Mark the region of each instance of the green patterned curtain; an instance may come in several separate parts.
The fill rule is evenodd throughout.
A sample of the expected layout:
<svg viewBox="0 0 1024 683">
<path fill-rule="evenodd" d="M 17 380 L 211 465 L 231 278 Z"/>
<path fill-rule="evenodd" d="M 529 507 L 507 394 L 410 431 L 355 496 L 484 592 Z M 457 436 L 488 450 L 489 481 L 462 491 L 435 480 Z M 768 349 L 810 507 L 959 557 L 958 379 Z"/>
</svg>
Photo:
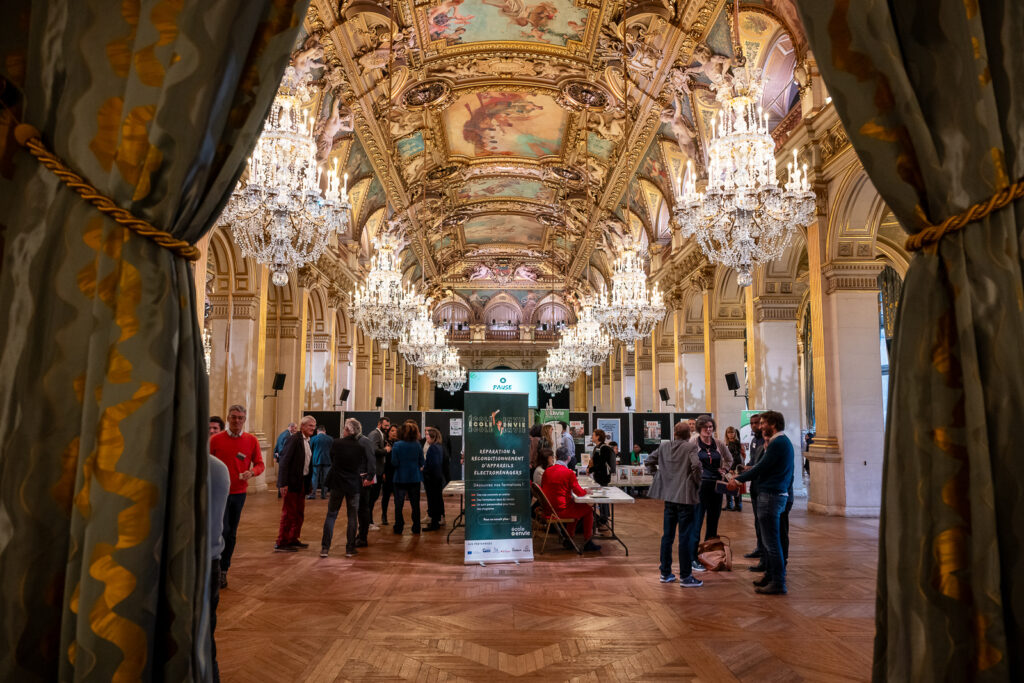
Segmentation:
<svg viewBox="0 0 1024 683">
<path fill-rule="evenodd" d="M 1024 681 L 1024 472 L 1019 451 L 1024 414 L 1024 298 L 1021 232 L 1024 227 L 1024 208 L 1019 201 L 942 239 L 938 246 L 915 255 L 905 279 L 894 346 L 883 486 L 874 677 L 876 681 Z M 797 0 L 810 42 L 831 96 L 868 175 L 902 225 L 911 233 L 958 213 L 1024 177 L 1024 3 L 1019 0 L 933 0 L 926 2 L 867 0 Z"/>
<path fill-rule="evenodd" d="M 201 680 L 210 676 L 205 638 L 207 557 L 206 510 L 207 390 L 191 265 L 147 239 L 129 233 L 74 194 L 8 138 L 0 143 L 0 218 L 3 258 L 0 280 L 0 681 Z M 122 208 L 192 243 L 211 227 L 243 167 L 271 102 L 309 0 L 6 0 L 0 30 L 0 72 L 8 82 L 3 96 L 24 122 L 37 126 L 50 149 Z"/>
</svg>

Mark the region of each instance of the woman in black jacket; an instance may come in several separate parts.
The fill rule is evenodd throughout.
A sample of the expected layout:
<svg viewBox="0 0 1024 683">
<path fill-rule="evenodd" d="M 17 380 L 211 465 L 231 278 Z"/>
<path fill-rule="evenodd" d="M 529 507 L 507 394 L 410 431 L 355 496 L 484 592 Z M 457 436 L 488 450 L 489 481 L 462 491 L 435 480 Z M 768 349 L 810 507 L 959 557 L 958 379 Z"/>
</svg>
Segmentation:
<svg viewBox="0 0 1024 683">
<path fill-rule="evenodd" d="M 612 448 L 606 444 L 606 433 L 600 429 L 595 429 L 592 434 L 592 442 L 594 446 L 588 471 L 599 486 L 608 486 L 616 469 L 616 457 Z M 604 531 L 610 516 L 610 505 L 601 503 L 598 507 L 599 513 L 597 520 L 599 530 Z"/>
<path fill-rule="evenodd" d="M 441 441 L 441 434 L 437 428 L 431 426 L 426 428 L 426 445 L 425 464 L 423 470 L 423 482 L 427 500 L 427 512 L 430 522 L 424 530 L 433 531 L 441 528 L 440 521 L 444 517 L 443 491 L 445 480 L 443 468 L 444 460 L 444 451 Z"/>
</svg>

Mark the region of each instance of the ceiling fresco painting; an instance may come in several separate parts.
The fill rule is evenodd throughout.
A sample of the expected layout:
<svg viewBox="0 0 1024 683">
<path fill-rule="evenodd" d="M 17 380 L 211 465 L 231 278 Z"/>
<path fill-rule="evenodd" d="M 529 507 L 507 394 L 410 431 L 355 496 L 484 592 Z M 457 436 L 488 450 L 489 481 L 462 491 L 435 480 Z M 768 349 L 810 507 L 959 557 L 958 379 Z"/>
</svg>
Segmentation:
<svg viewBox="0 0 1024 683">
<path fill-rule="evenodd" d="M 492 41 L 521 41 L 566 46 L 571 41 L 581 41 L 585 31 L 589 10 L 583 7 L 575 7 L 572 0 L 545 0 L 529 2 L 522 0 L 446 0 L 439 4 L 420 11 L 425 19 L 430 42 L 441 42 L 446 46 Z"/>
<path fill-rule="evenodd" d="M 353 209 L 352 239 L 364 245 L 356 260 L 364 267 L 373 247 L 359 237 L 400 226 L 408 245 L 402 270 L 423 280 L 436 299 L 445 291 L 490 299 L 506 288 L 520 298 L 543 288 L 569 298 L 592 288 L 605 277 L 621 246 L 631 238 L 669 244 L 673 181 L 692 158 L 702 173 L 711 117 L 718 115 L 714 78 L 733 58 L 730 6 L 721 0 L 394 0 L 386 4 L 374 0 L 312 1 L 298 49 L 312 52 L 320 95 L 313 106 L 318 157 L 336 160 L 348 175 Z M 806 39 L 786 33 L 796 13 L 791 0 L 750 0 L 740 5 L 740 41 L 746 57 L 767 75 L 764 106 L 773 126 L 787 117 L 797 101 L 793 70 L 806 56 Z M 608 228 L 607 217 L 629 213 L 629 227 Z"/>
<path fill-rule="evenodd" d="M 542 240 L 545 227 L 534 219 L 526 216 L 510 214 L 497 217 L 488 217 L 472 219 L 463 226 L 463 230 L 466 242 L 472 244 L 484 244 L 494 242 L 521 242 L 525 244 L 538 243 Z"/>
<path fill-rule="evenodd" d="M 447 111 L 447 136 L 453 154 L 473 157 L 498 156 L 536 157 L 558 154 L 567 113 L 557 105 L 552 96 L 536 93 L 489 91 L 466 94 L 458 98 Z"/>
<path fill-rule="evenodd" d="M 550 202 L 554 197 L 555 191 L 539 181 L 513 177 L 490 177 L 474 179 L 466 182 L 459 190 L 457 195 L 459 200 L 466 200 L 492 198 L 523 198 L 541 202 Z"/>
</svg>

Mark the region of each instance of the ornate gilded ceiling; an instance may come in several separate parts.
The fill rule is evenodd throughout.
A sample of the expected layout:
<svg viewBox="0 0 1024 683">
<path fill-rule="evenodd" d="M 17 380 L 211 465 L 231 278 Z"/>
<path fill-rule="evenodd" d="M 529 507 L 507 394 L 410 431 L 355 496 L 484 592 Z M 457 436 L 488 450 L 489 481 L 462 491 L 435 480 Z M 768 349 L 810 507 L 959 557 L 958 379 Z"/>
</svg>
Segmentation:
<svg viewBox="0 0 1024 683">
<path fill-rule="evenodd" d="M 312 0 L 302 47 L 323 50 L 324 68 L 315 73 L 324 87 L 316 128 L 322 156 L 336 158 L 349 173 L 354 212 L 353 241 L 368 249 L 368 237 L 387 226 L 387 217 L 402 216 L 410 242 L 403 265 L 410 280 L 425 279 L 432 288 L 454 290 L 577 290 L 601 279 L 625 235 L 608 229 L 603 219 L 614 213 L 624 219 L 635 239 L 666 242 L 670 235 L 671 180 L 692 156 L 699 163 L 714 104 L 709 88 L 716 58 L 731 58 L 730 17 L 723 0 L 664 0 L 629 4 L 604 0 L 394 0 L 390 2 Z M 797 51 L 782 26 L 796 16 L 787 0 L 741 5 L 741 35 L 745 54 L 778 81 L 766 108 L 775 121 L 783 120 L 795 95 L 791 81 Z"/>
</svg>

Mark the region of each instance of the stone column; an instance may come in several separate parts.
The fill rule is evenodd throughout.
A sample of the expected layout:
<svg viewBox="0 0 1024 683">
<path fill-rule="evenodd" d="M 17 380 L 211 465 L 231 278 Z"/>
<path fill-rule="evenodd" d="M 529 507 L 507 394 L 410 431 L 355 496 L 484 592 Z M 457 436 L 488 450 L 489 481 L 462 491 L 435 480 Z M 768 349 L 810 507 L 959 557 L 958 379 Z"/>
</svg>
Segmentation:
<svg viewBox="0 0 1024 683">
<path fill-rule="evenodd" d="M 785 433 L 794 445 L 794 489 L 799 496 L 805 493 L 801 471 L 802 465 L 800 419 L 800 376 L 798 360 L 796 314 L 799 298 L 794 296 L 768 294 L 758 297 L 753 306 L 753 317 L 755 321 L 755 371 L 760 380 L 756 394 L 752 392 L 753 407 L 778 411 L 783 414 L 786 420 Z"/>
<path fill-rule="evenodd" d="M 703 341 L 701 337 L 683 338 L 680 346 L 681 352 L 682 388 L 682 402 L 677 410 L 679 412 L 700 412 L 706 410 L 705 379 L 705 358 Z"/>
<path fill-rule="evenodd" d="M 741 384 L 741 393 L 743 379 L 745 375 L 744 360 L 744 327 L 741 321 L 716 321 L 713 337 L 713 361 L 712 370 L 714 374 L 712 378 L 705 378 L 706 383 L 710 380 L 715 392 L 715 401 L 707 407 L 713 411 L 718 429 L 718 438 L 724 438 L 724 432 L 727 426 L 739 426 L 741 411 L 746 408 L 746 400 L 742 394 L 736 395 L 727 386 L 725 374 L 729 372 L 736 372 Z"/>
<path fill-rule="evenodd" d="M 877 516 L 880 510 L 884 428 L 882 397 L 877 276 L 883 266 L 877 262 L 838 261 L 824 265 L 818 278 L 811 277 L 812 317 L 820 310 L 820 321 L 812 319 L 816 436 L 808 457 L 811 463 L 809 511 L 851 516 Z M 821 288 L 815 293 L 816 278 Z"/>
<path fill-rule="evenodd" d="M 209 409 L 211 414 L 219 415 L 225 419 L 228 405 L 227 390 L 231 324 L 230 314 L 231 310 L 231 294 L 218 294 L 209 295 L 210 309 L 208 324 L 211 335 L 211 356 L 209 372 Z"/>
<path fill-rule="evenodd" d="M 717 386 L 715 382 L 716 369 L 715 348 L 713 341 L 712 321 L 715 310 L 714 291 L 713 293 L 714 273 L 713 268 L 705 268 L 694 276 L 693 283 L 701 293 L 702 301 L 703 342 L 704 360 L 704 404 L 706 410 L 716 410 L 717 402 Z"/>
<path fill-rule="evenodd" d="M 681 368 L 681 361 L 680 338 L 681 334 L 680 325 L 680 316 L 681 312 L 677 307 L 673 312 L 673 382 L 672 395 L 674 399 L 675 409 L 677 412 L 683 410 L 683 390 Z"/>
</svg>

